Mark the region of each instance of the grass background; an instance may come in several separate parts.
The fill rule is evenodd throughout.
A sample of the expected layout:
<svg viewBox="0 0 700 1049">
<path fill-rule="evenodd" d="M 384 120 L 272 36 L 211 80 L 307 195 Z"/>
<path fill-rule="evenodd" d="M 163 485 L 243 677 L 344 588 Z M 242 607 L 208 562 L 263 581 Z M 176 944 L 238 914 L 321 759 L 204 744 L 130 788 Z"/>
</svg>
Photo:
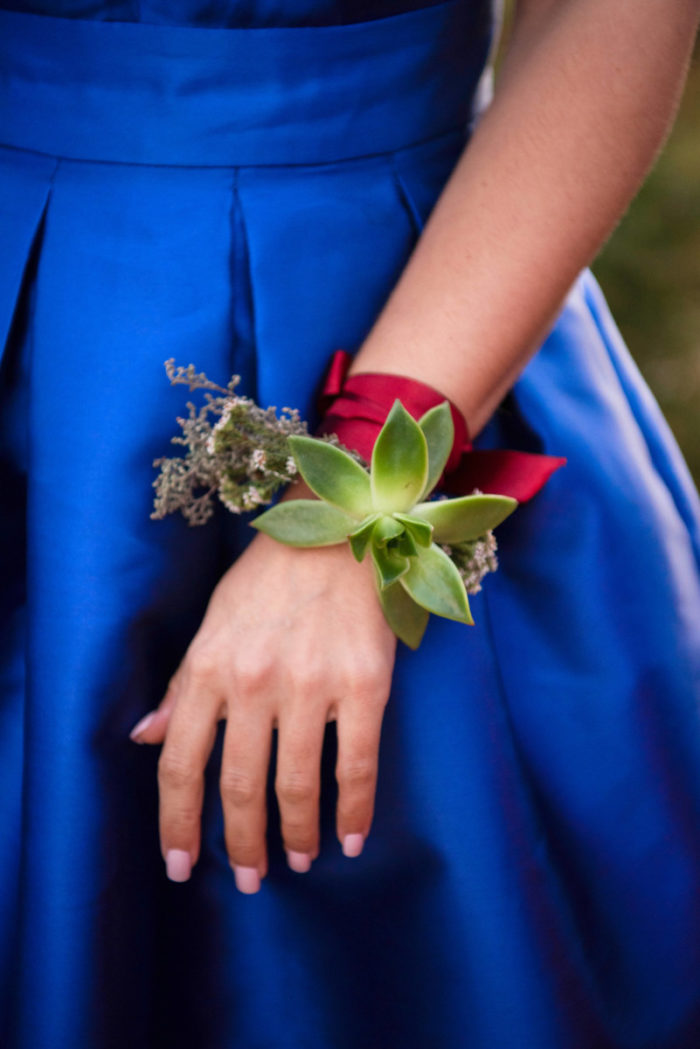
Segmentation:
<svg viewBox="0 0 700 1049">
<path fill-rule="evenodd" d="M 683 451 L 696 483 L 700 486 L 700 41 L 699 37 L 681 106 L 669 138 L 640 191 L 591 267 L 603 289 L 613 315 L 632 354 L 657 399 Z M 502 44 L 506 39 L 511 10 L 507 10 Z"/>
</svg>

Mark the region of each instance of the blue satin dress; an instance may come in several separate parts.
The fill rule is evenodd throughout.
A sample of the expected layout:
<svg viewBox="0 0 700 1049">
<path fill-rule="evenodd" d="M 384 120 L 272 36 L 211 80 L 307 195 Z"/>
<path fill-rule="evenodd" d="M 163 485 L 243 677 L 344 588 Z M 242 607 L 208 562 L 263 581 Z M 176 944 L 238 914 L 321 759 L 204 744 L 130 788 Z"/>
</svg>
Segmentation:
<svg viewBox="0 0 700 1049">
<path fill-rule="evenodd" d="M 286 868 L 270 766 L 269 874 L 253 897 L 236 892 L 225 849 L 217 779 L 221 736 L 208 767 L 201 858 L 188 884 L 168 882 L 157 842 L 157 747 L 136 747 L 127 734 L 157 702 L 199 623 L 213 585 L 253 532 L 224 510 L 200 530 L 175 517 L 151 521 L 153 459 L 166 454 L 187 394 L 167 382 L 162 362 L 171 356 L 223 382 L 234 370 L 261 404 L 294 405 L 313 423 L 315 393 L 332 349 L 358 348 L 391 291 L 483 105 L 496 18 L 488 0 L 364 0 L 150 0 L 20 0 L 0 5 L 0 601 L 0 1043 L 4 1049 L 689 1049 L 700 1046 L 700 505 L 686 465 L 588 270 L 580 273 L 550 334 L 476 442 L 569 457 L 544 490 L 499 528 L 500 569 L 473 600 L 474 628 L 434 618 L 417 653 L 400 646 L 383 728 L 374 823 L 361 858 L 343 858 L 334 832 L 336 724 L 328 724 L 321 771 L 321 854 L 307 875 Z"/>
</svg>

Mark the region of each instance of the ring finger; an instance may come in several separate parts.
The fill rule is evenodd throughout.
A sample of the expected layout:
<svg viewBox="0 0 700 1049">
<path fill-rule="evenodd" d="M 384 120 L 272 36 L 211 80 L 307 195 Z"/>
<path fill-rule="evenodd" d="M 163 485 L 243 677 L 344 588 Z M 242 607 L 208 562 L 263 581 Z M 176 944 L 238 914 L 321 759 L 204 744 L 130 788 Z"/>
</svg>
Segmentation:
<svg viewBox="0 0 700 1049">
<path fill-rule="evenodd" d="M 341 706 L 337 723 L 338 751 L 336 766 L 336 779 L 338 784 L 337 821 L 337 835 L 345 855 L 355 857 L 361 852 L 372 822 L 377 782 L 379 748 L 384 709 L 380 705 L 348 702 Z"/>
</svg>

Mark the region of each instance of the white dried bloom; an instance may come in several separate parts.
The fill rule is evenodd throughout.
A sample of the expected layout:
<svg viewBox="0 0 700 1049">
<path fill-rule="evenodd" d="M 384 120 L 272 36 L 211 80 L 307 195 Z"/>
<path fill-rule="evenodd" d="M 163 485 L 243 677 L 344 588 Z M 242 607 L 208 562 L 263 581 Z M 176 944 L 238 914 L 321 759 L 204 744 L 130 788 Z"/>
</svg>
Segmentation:
<svg viewBox="0 0 700 1049">
<path fill-rule="evenodd" d="M 206 450 L 211 455 L 216 455 L 216 450 L 215 446 L 216 440 L 216 434 L 228 423 L 230 415 L 233 409 L 241 402 L 241 398 L 235 396 L 225 400 L 220 417 L 211 429 L 211 432 L 206 442 Z"/>
<path fill-rule="evenodd" d="M 232 513 L 240 515 L 242 512 L 242 507 L 236 503 L 235 503 L 222 494 L 221 490 L 219 490 L 218 495 L 223 505 Z"/>
<path fill-rule="evenodd" d="M 295 476 L 297 474 L 298 470 L 296 462 L 292 456 L 287 457 L 286 464 L 285 463 L 287 473 L 291 476 Z"/>
<path fill-rule="evenodd" d="M 265 468 L 267 456 L 263 448 L 256 448 L 250 457 L 249 464 L 249 468 L 253 471 L 258 470 L 262 470 Z"/>
<path fill-rule="evenodd" d="M 247 510 L 250 510 L 261 504 L 262 500 L 260 493 L 255 487 L 251 486 L 244 491 L 242 496 L 243 508 Z"/>
</svg>

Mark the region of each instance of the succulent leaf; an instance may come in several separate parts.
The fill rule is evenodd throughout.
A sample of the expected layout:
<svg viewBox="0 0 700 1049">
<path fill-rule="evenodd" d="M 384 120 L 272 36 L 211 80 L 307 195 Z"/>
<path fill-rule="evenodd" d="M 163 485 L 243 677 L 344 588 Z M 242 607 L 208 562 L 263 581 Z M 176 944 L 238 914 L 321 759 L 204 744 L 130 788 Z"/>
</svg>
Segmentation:
<svg viewBox="0 0 700 1049">
<path fill-rule="evenodd" d="M 409 596 L 405 589 L 397 582 L 379 590 L 379 597 L 386 620 L 398 638 L 415 651 L 419 646 L 429 619 L 429 613 L 421 606 L 415 603 Z"/>
<path fill-rule="evenodd" d="M 427 521 L 397 512 L 393 515 L 396 520 L 401 523 L 410 534 L 417 544 L 426 548 L 430 546 L 433 538 L 433 526 Z"/>
<path fill-rule="evenodd" d="M 377 514 L 372 514 L 364 520 L 360 526 L 354 531 L 350 533 L 348 537 L 354 557 L 359 563 L 363 560 L 370 542 L 375 525 L 381 515 Z"/>
<path fill-rule="evenodd" d="M 409 511 L 424 490 L 428 474 L 428 448 L 426 439 L 421 428 L 398 400 L 396 400 L 377 438 L 372 453 L 370 479 L 373 509 L 389 514 L 398 511 Z"/>
<path fill-rule="evenodd" d="M 405 531 L 392 543 L 392 547 L 403 556 L 412 558 L 417 556 L 419 551 L 418 547 L 412 535 L 409 531 Z"/>
<path fill-rule="evenodd" d="M 343 450 L 325 441 L 301 435 L 292 435 L 287 440 L 302 477 L 317 496 L 334 506 L 350 514 L 360 520 L 372 512 L 370 478 L 366 470 Z"/>
<path fill-rule="evenodd" d="M 450 558 L 434 543 L 428 550 L 421 550 L 418 557 L 411 560 L 408 572 L 401 576 L 401 584 L 415 601 L 429 611 L 442 616 L 472 625 L 473 621 L 464 584 L 458 570 Z"/>
<path fill-rule="evenodd" d="M 384 514 L 379 516 L 373 531 L 372 537 L 372 541 L 381 546 L 385 546 L 389 540 L 396 538 L 404 533 L 404 526 L 395 517 Z"/>
<path fill-rule="evenodd" d="M 434 488 L 443 472 L 451 451 L 454 440 L 454 426 L 448 402 L 444 401 L 424 414 L 419 421 L 419 425 L 425 435 L 427 443 L 429 464 L 428 475 L 424 489 L 420 494 L 419 498 L 425 498 Z"/>
<path fill-rule="evenodd" d="M 395 582 L 409 571 L 409 559 L 390 547 L 377 546 L 373 542 L 370 548 L 373 561 L 379 577 L 381 589 Z"/>
<path fill-rule="evenodd" d="M 293 546 L 304 547 L 335 545 L 344 541 L 352 528 L 356 527 L 356 520 L 342 511 L 321 501 L 308 499 L 282 501 L 260 515 L 250 522 L 253 527 L 279 541 Z"/>
<path fill-rule="evenodd" d="M 472 495 L 443 500 L 436 500 L 418 504 L 412 508 L 411 515 L 421 518 L 434 526 L 433 540 L 442 543 L 456 543 L 475 539 L 502 522 L 518 505 L 517 500 L 506 496 L 490 495 Z"/>
</svg>

